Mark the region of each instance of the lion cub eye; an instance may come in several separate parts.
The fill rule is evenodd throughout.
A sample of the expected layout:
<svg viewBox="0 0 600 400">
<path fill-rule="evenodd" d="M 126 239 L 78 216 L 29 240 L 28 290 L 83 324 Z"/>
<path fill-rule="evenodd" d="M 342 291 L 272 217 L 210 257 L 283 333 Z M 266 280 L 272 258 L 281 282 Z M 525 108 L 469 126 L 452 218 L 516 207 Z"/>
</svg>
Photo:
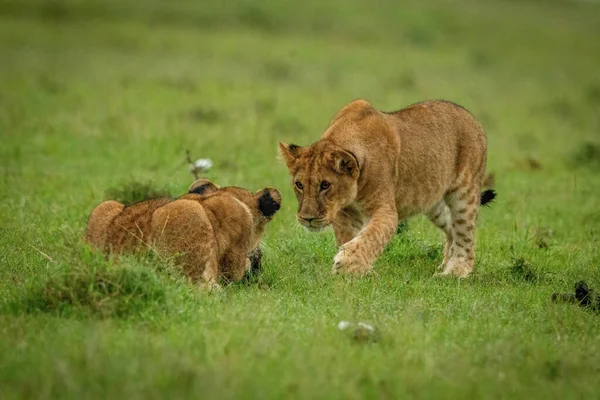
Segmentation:
<svg viewBox="0 0 600 400">
<path fill-rule="evenodd" d="M 322 181 L 320 185 L 320 189 L 321 191 L 325 191 L 325 190 L 329 189 L 330 185 L 330 183 L 326 181 Z"/>
<path fill-rule="evenodd" d="M 302 182 L 301 184 L 299 181 L 296 181 L 295 184 L 296 188 L 299 188 L 297 189 L 302 190 L 303 188 Z"/>
</svg>

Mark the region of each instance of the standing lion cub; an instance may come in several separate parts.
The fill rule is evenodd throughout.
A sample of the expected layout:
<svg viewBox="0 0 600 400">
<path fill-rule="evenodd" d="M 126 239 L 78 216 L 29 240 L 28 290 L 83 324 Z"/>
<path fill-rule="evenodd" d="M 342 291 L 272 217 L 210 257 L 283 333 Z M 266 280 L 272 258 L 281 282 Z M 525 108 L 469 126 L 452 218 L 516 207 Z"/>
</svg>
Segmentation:
<svg viewBox="0 0 600 400">
<path fill-rule="evenodd" d="M 265 188 L 254 194 L 244 189 L 236 187 L 220 187 L 205 179 L 199 179 L 190 186 L 189 193 L 175 200 L 167 199 L 153 199 L 127 206 L 116 201 L 106 201 L 97 206 L 90 215 L 85 237 L 87 243 L 107 253 L 112 252 L 116 254 L 151 248 L 155 249 L 158 254 L 175 258 L 176 263 L 182 266 L 184 273 L 194 281 L 200 281 L 209 288 L 216 287 L 220 278 L 233 282 L 238 281 L 254 266 L 260 262 L 260 242 L 266 225 L 280 208 L 281 194 L 274 188 Z"/>
<path fill-rule="evenodd" d="M 487 145 L 483 127 L 467 110 L 453 103 L 444 101 L 429 101 L 415 104 L 395 112 L 380 112 L 364 100 L 356 100 L 344 107 L 334 118 L 320 140 L 307 147 L 280 143 L 280 154 L 288 167 L 298 202 L 297 220 L 309 230 L 319 230 L 332 224 L 340 249 L 333 261 L 333 272 L 367 274 L 396 231 L 398 222 L 418 213 L 423 213 L 447 235 L 441 274 L 465 277 L 472 272 L 475 260 L 474 243 L 475 225 L 479 206 L 493 200 L 495 193 L 490 190 L 480 194 L 485 173 Z"/>
</svg>

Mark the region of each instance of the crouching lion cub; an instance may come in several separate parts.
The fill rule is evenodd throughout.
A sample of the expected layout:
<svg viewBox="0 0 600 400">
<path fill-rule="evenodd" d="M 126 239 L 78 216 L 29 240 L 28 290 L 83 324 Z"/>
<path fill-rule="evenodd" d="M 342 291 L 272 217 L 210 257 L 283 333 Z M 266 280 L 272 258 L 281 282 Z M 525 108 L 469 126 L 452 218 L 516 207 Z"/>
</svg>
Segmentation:
<svg viewBox="0 0 600 400">
<path fill-rule="evenodd" d="M 194 281 L 199 281 L 210 288 L 217 286 L 220 279 L 233 282 L 238 281 L 252 268 L 260 262 L 260 244 L 266 224 L 271 221 L 281 204 L 281 195 L 276 189 L 266 188 L 253 193 L 238 187 L 220 187 L 205 179 L 199 179 L 190 186 L 189 193 L 175 200 L 167 199 L 152 199 L 127 206 L 116 201 L 106 201 L 97 206 L 90 215 L 85 237 L 87 243 L 107 253 L 111 252 L 117 254 L 151 248 L 156 250 L 158 254 L 175 258 L 175 262 L 183 267 L 184 273 Z"/>
<path fill-rule="evenodd" d="M 496 196 L 492 190 L 480 194 L 485 173 L 487 145 L 484 129 L 471 113 L 454 103 L 443 101 L 429 101 L 415 104 L 395 112 L 380 112 L 364 100 L 356 100 L 344 107 L 334 118 L 320 140 L 307 147 L 280 143 L 280 155 L 287 165 L 298 202 L 297 221 L 310 230 L 319 230 L 329 225 L 333 226 L 340 250 L 334 258 L 333 272 L 343 272 L 361 275 L 370 272 L 373 263 L 382 252 L 396 231 L 398 222 L 418 213 L 423 213 L 446 234 L 446 242 L 441 274 L 464 277 L 473 271 L 475 258 L 474 245 L 474 230 L 479 206 L 492 200 Z"/>
</svg>

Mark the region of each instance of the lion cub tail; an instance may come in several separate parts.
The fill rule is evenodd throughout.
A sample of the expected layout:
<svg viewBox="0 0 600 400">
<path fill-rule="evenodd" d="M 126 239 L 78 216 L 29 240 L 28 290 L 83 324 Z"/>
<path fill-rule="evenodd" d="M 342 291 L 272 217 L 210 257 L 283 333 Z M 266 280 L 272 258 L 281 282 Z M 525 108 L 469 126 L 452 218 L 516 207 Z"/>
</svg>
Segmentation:
<svg viewBox="0 0 600 400">
<path fill-rule="evenodd" d="M 482 192 L 480 200 L 480 205 L 483 206 L 489 205 L 497 196 L 497 195 L 496 191 L 492 189 L 489 189 Z"/>
</svg>

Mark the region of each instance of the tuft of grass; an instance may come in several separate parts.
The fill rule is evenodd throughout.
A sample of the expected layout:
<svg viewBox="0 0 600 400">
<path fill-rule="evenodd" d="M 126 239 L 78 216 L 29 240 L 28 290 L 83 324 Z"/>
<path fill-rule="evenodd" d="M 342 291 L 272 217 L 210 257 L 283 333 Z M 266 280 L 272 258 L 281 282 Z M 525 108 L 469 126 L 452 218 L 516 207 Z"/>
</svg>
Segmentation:
<svg viewBox="0 0 600 400">
<path fill-rule="evenodd" d="M 509 268 L 509 270 L 512 276 L 526 281 L 531 283 L 538 282 L 539 278 L 538 274 L 532 265 L 526 260 L 522 257 L 517 257 L 512 259 L 512 262 Z"/>
<path fill-rule="evenodd" d="M 596 83 L 592 83 L 587 87 L 586 94 L 586 100 L 592 103 L 593 104 L 600 104 L 600 84 Z"/>
<path fill-rule="evenodd" d="M 208 109 L 199 107 L 192 110 L 187 114 L 189 119 L 194 122 L 201 123 L 209 124 L 214 124 L 219 122 L 225 118 L 225 117 L 222 113 L 218 111 L 213 109 Z"/>
<path fill-rule="evenodd" d="M 288 64 L 284 62 L 274 61 L 269 61 L 264 64 L 263 68 L 265 76 L 270 79 L 274 81 L 286 81 L 292 79 L 293 75 L 292 67 Z"/>
<path fill-rule="evenodd" d="M 150 182 L 130 181 L 131 182 L 124 183 L 118 186 L 107 189 L 105 193 L 105 200 L 116 200 L 126 205 L 130 205 L 138 202 L 156 198 L 161 198 L 166 197 L 170 198 L 174 197 L 170 189 L 162 187 L 157 187 L 154 183 Z"/>
<path fill-rule="evenodd" d="M 551 241 L 554 235 L 552 229 L 545 227 L 537 227 L 534 231 L 533 239 L 534 243 L 537 248 L 546 250 L 549 249 L 552 243 Z"/>
<path fill-rule="evenodd" d="M 572 161 L 574 165 L 579 166 L 584 166 L 591 167 L 595 169 L 600 168 L 600 144 L 589 141 L 588 142 L 582 143 L 575 152 L 572 157 Z"/>
<path fill-rule="evenodd" d="M 174 284 L 184 284 L 184 280 L 170 275 L 163 265 L 151 257 L 127 257 L 115 263 L 105 259 L 103 255 L 91 251 L 86 248 L 82 248 L 78 259 L 73 259 L 71 265 L 64 265 L 58 273 L 41 282 L 36 282 L 24 288 L 23 292 L 10 305 L 11 312 L 18 314 L 23 312 L 31 314 L 46 313 L 62 317 L 124 318 L 143 315 L 147 311 L 157 312 L 168 308 L 168 298 Z"/>
<path fill-rule="evenodd" d="M 396 230 L 396 235 L 402 235 L 408 232 L 409 226 L 408 220 L 404 220 L 399 223 Z"/>
</svg>

